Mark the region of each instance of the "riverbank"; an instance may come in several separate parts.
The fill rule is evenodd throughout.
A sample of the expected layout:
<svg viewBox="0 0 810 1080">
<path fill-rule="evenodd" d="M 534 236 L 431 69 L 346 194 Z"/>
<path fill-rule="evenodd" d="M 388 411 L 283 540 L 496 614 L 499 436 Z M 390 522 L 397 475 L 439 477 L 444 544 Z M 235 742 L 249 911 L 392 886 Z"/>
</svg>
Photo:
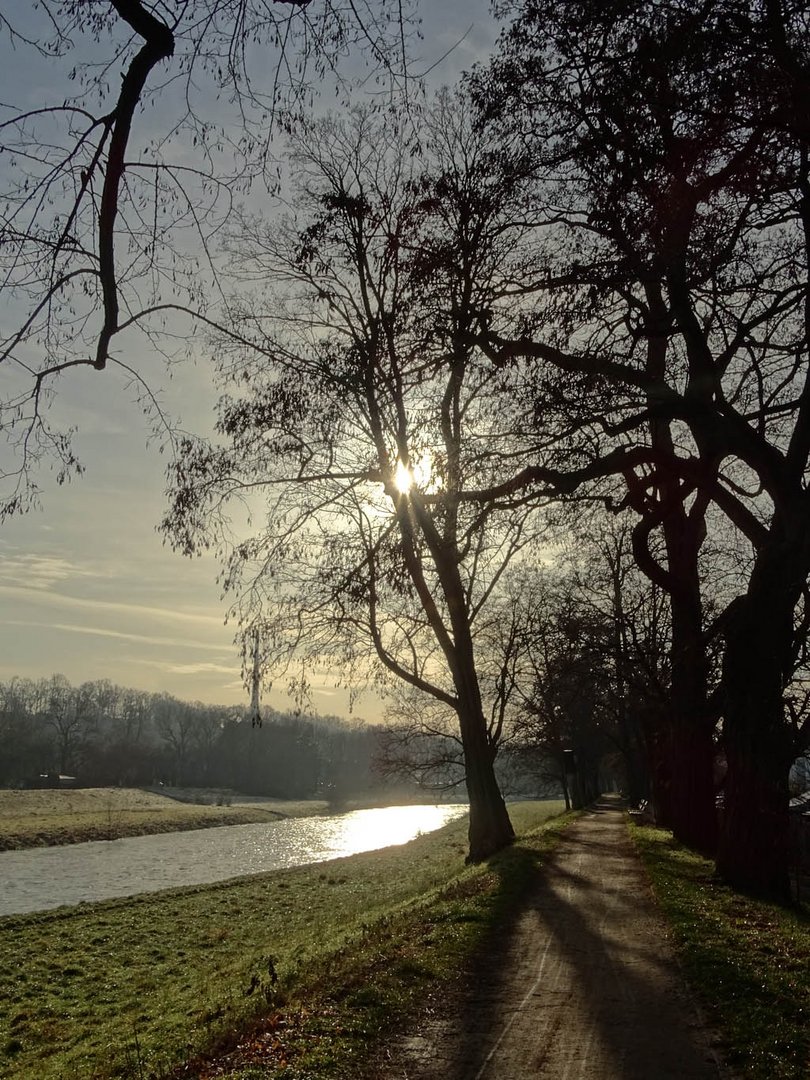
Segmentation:
<svg viewBox="0 0 810 1080">
<path fill-rule="evenodd" d="M 165 794 L 138 789 L 116 788 L 90 788 L 86 789 L 0 790 L 0 851 L 69 844 L 95 840 L 106 840 L 228 825 L 263 823 L 285 817 L 300 817 L 327 812 L 328 804 L 322 800 L 238 800 L 232 805 L 217 805 L 217 797 L 222 804 L 227 798 L 210 792 L 205 803 L 189 801 L 203 796 L 186 793 L 188 801 L 181 801 L 177 791 Z"/>
<path fill-rule="evenodd" d="M 194 888 L 241 878 L 330 861 L 411 841 L 467 814 L 464 805 L 430 806 L 423 805 L 360 810 L 340 815 L 310 816 L 221 828 L 187 830 L 160 835 L 138 836 L 101 842 L 0 852 L 0 879 L 5 883 L 0 893 L 0 916 L 22 915 L 81 904 L 126 898 L 171 889 Z"/>
<path fill-rule="evenodd" d="M 519 846 L 503 857 L 513 860 L 508 874 L 492 866 L 465 867 L 466 822 L 465 818 L 408 845 L 224 884 L 0 920 L 0 1071 L 7 1078 L 51 1080 L 61 1076 L 139 1077 L 176 1070 L 174 1076 L 205 1076 L 204 1055 L 214 1049 L 247 1059 L 259 1043 L 281 1071 L 289 1058 L 306 1070 L 316 1059 L 320 1077 L 361 1076 L 352 1063 L 370 1051 L 369 1035 L 404 1017 L 440 979 L 451 979 L 467 954 L 495 922 L 518 886 L 525 856 Z M 524 835 L 561 810 L 560 803 L 528 803 L 509 806 L 517 830 Z M 531 841 L 541 848 L 552 844 L 553 826 Z"/>
</svg>

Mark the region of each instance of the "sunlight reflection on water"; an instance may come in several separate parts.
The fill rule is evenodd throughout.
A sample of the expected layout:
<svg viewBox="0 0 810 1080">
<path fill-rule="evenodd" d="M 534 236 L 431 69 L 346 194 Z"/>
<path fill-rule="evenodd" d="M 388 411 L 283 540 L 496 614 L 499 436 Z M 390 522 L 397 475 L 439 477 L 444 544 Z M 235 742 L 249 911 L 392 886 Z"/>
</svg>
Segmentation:
<svg viewBox="0 0 810 1080">
<path fill-rule="evenodd" d="M 417 805 L 354 811 L 340 816 L 286 819 L 268 824 L 243 825 L 0 853 L 0 915 L 16 914 L 182 886 L 199 885 L 272 870 L 310 864 L 408 842 L 467 813 L 466 805 Z"/>
</svg>

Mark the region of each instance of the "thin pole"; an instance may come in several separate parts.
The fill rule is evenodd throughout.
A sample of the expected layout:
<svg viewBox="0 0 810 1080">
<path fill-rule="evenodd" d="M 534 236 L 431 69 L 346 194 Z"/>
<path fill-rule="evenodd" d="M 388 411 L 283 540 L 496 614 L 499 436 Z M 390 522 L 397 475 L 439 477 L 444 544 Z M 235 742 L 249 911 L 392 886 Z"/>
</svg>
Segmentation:
<svg viewBox="0 0 810 1080">
<path fill-rule="evenodd" d="M 251 685 L 251 722 L 253 727 L 262 727 L 262 719 L 260 709 L 260 685 L 261 681 L 260 670 L 260 631 L 258 625 L 254 629 L 253 656 L 253 665 Z"/>
</svg>

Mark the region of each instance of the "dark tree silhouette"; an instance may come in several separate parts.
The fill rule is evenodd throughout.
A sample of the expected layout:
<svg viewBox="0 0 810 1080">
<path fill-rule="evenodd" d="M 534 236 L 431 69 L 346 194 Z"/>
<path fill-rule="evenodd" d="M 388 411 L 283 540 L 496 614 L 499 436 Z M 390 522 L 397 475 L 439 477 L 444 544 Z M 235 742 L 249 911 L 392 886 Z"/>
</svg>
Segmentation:
<svg viewBox="0 0 810 1080">
<path fill-rule="evenodd" d="M 539 318 L 521 339 L 490 341 L 492 356 L 501 363 L 514 354 L 540 356 L 557 369 L 600 377 L 629 391 L 625 409 L 613 422 L 626 447 L 646 429 L 646 464 L 642 471 L 624 469 L 632 503 L 642 516 L 637 545 L 639 560 L 673 596 L 673 697 L 687 738 L 672 757 L 680 771 L 706 761 L 705 670 L 700 643 L 699 557 L 709 502 L 718 506 L 756 549 L 750 573 L 716 628 L 724 643 L 720 703 L 729 770 L 717 866 L 733 884 L 780 896 L 787 895 L 787 770 L 797 748 L 783 701 L 794 667 L 810 560 L 810 508 L 806 481 L 810 448 L 810 371 L 808 367 L 808 132 L 807 111 L 808 39 L 803 5 L 791 3 L 706 3 L 563 4 L 539 0 L 519 5 L 489 91 L 554 176 L 549 216 L 577 303 L 555 340 Z M 644 536 L 660 526 L 666 539 L 667 564 L 655 568 L 645 550 Z M 708 783 L 704 764 L 695 795 L 705 815 Z"/>
<path fill-rule="evenodd" d="M 57 464 L 59 482 L 80 470 L 69 433 L 50 421 L 47 406 L 61 373 L 80 366 L 100 370 L 116 364 L 137 381 L 143 379 L 137 333 L 190 332 L 172 321 L 176 308 L 202 315 L 220 298 L 215 242 L 237 195 L 275 189 L 279 180 L 271 143 L 277 132 L 292 127 L 321 83 L 347 97 L 346 59 L 366 75 L 378 72 L 385 88 L 405 102 L 408 91 L 407 47 L 413 30 L 407 3 L 379 0 L 359 10 L 351 0 L 170 0 L 159 3 L 125 0 L 89 5 L 81 0 L 46 0 L 0 19 L 0 42 L 26 58 L 53 97 L 31 109 L 27 89 L 8 86 L 1 108 L 0 278 L 9 307 L 0 347 L 5 389 L 0 402 L 0 429 L 15 451 L 14 463 L 1 474 L 0 518 L 27 508 L 37 500 L 36 466 L 42 459 Z M 141 389 L 157 425 L 166 423 L 147 385 Z"/>
</svg>

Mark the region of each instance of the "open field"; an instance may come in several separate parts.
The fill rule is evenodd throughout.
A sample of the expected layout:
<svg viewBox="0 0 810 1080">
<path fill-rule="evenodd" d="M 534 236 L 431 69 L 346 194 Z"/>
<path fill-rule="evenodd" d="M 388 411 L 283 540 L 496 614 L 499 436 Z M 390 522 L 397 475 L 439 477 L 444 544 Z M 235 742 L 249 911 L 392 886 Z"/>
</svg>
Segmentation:
<svg viewBox="0 0 810 1080">
<path fill-rule="evenodd" d="M 371 1038 L 434 988 L 438 978 L 450 979 L 465 954 L 495 920 L 505 897 L 525 871 L 519 846 L 505 855 L 514 864 L 510 879 L 494 865 L 464 868 L 465 818 L 408 845 L 229 883 L 0 920 L 0 1076 L 22 1080 L 81 1076 L 83 1080 L 160 1075 L 201 1050 L 220 1044 L 260 1015 L 271 1014 L 269 1038 L 278 1068 L 261 1076 L 360 1077 L 347 1063 L 370 1053 Z M 514 804 L 509 809 L 519 833 L 534 828 L 562 809 L 560 802 Z M 178 1075 L 203 1076 L 200 1064 Z M 260 1075 L 239 1067 L 233 1076 Z"/>
<path fill-rule="evenodd" d="M 110 788 L 48 790 L 0 790 L 0 850 L 8 850 L 207 827 L 271 821 L 282 816 L 301 816 L 325 811 L 326 802 L 286 802 L 279 800 L 254 801 L 232 806 L 203 805 L 181 802 L 163 795 L 138 789 Z"/>
<path fill-rule="evenodd" d="M 630 832 L 645 862 L 656 895 L 673 928 L 673 936 L 686 976 L 700 999 L 708 1021 L 722 1036 L 727 1062 L 736 1074 L 752 1080 L 802 1080 L 810 1075 L 810 908 L 804 905 L 789 909 L 734 892 L 715 877 L 712 862 L 679 846 L 666 831 L 633 825 Z"/>
</svg>

